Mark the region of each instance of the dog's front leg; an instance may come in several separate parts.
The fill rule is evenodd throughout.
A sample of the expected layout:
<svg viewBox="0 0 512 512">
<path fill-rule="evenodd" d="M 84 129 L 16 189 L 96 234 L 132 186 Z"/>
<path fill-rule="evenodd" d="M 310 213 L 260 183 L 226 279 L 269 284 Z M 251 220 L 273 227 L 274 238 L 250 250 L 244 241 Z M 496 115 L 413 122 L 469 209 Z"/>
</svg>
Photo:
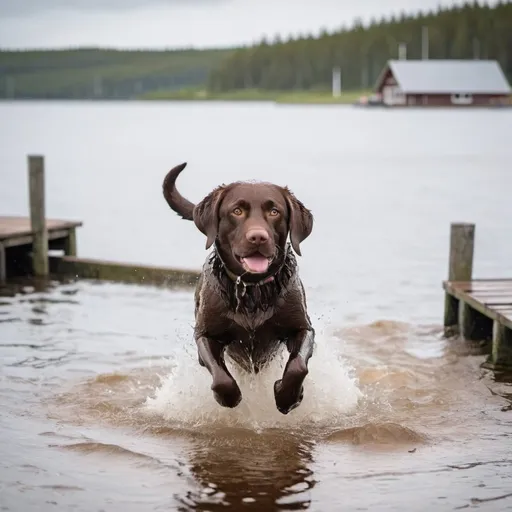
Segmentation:
<svg viewBox="0 0 512 512">
<path fill-rule="evenodd" d="M 224 357 L 224 351 L 225 347 L 220 343 L 207 337 L 202 336 L 196 339 L 197 347 L 198 345 L 199 360 L 201 365 L 206 367 L 212 376 L 213 380 L 211 388 L 214 394 L 215 400 L 222 406 L 232 408 L 236 407 L 240 402 L 242 398 L 241 392 L 238 385 L 230 373 L 225 364 Z"/>
<path fill-rule="evenodd" d="M 308 373 L 308 362 L 313 352 L 314 346 L 314 336 L 315 334 L 313 329 L 305 329 L 297 332 L 287 340 L 287 345 L 290 355 L 281 379 L 275 382 L 274 387 L 274 392 L 277 409 L 283 414 L 287 414 L 294 409 L 299 406 L 303 398 L 303 382 Z"/>
</svg>

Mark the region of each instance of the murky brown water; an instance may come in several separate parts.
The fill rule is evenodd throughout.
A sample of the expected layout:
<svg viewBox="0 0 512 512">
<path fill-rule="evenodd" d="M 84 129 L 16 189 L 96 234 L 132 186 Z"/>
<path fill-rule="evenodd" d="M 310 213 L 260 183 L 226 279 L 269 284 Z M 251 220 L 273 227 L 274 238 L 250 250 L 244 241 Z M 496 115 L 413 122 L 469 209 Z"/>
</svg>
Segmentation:
<svg viewBox="0 0 512 512">
<path fill-rule="evenodd" d="M 194 200 L 216 183 L 240 176 L 287 182 L 317 215 L 314 237 L 305 243 L 301 268 L 318 337 L 302 405 L 286 417 L 276 411 L 271 388 L 283 368 L 281 360 L 255 378 L 239 377 L 244 400 L 236 410 L 221 409 L 211 397 L 209 374 L 198 365 L 192 338 L 193 308 L 191 291 L 84 282 L 54 283 L 45 288 L 29 282 L 2 290 L 0 305 L 0 509 L 24 512 L 39 510 L 107 511 L 220 510 L 512 510 L 512 388 L 478 367 L 485 357 L 461 342 L 444 340 L 441 333 L 442 303 L 441 280 L 446 276 L 449 221 L 466 220 L 477 222 L 476 274 L 494 277 L 512 273 L 511 149 L 505 130 L 511 114 L 499 112 L 374 112 L 344 109 L 225 105 L 196 106 L 46 105 L 2 105 L 0 132 L 7 145 L 0 156 L 0 213 L 25 213 L 24 153 L 38 151 L 47 155 L 49 216 L 82 218 L 86 223 L 78 238 L 81 255 L 197 268 L 202 264 L 204 242 L 192 226 L 169 214 L 160 196 L 160 181 L 167 168 L 181 159 L 169 145 L 185 148 L 205 165 L 192 163 L 181 188 Z M 453 194 L 465 172 L 465 194 Z M 317 123 L 316 138 L 300 128 Z M 218 164 L 206 169 L 208 159 Z"/>
<path fill-rule="evenodd" d="M 220 510 L 231 504 L 233 509 L 284 510 L 340 508 L 351 510 L 450 509 L 496 503 L 496 511 L 511 507 L 512 441 L 509 387 L 495 382 L 478 368 L 483 356 L 469 355 L 463 344 L 443 340 L 438 325 L 419 326 L 384 320 L 321 330 L 302 406 L 289 416 L 280 415 L 273 405 L 272 384 L 281 370 L 279 363 L 257 378 L 241 378 L 244 401 L 235 411 L 220 409 L 210 395 L 208 375 L 197 364 L 189 330 L 192 293 L 81 282 L 54 286 L 47 290 L 2 298 L 0 313 L 2 374 L 1 383 L 2 410 L 1 425 L 2 502 L 5 510 L 88 510 Z M 178 330 L 167 328 L 169 317 Z"/>
</svg>

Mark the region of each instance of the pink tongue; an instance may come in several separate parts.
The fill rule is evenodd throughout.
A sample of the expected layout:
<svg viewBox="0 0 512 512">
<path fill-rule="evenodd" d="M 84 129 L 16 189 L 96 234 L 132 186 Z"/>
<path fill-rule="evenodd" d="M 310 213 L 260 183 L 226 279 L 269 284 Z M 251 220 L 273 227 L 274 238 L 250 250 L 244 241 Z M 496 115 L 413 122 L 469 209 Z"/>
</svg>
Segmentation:
<svg viewBox="0 0 512 512">
<path fill-rule="evenodd" d="M 261 255 L 254 255 L 241 259 L 244 264 L 249 271 L 257 273 L 262 273 L 268 271 L 269 263 L 267 258 Z"/>
</svg>

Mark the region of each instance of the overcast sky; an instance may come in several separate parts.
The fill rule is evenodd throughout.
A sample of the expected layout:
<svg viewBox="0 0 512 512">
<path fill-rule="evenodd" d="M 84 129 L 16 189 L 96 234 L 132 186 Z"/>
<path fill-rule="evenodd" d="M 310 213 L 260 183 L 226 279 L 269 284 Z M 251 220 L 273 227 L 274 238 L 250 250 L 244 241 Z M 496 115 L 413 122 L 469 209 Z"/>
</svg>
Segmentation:
<svg viewBox="0 0 512 512">
<path fill-rule="evenodd" d="M 404 10 L 410 12 L 463 2 L 453 0 L 233 0 L 0 0 L 0 48 L 45 48 L 87 46 L 105 46 L 123 48 L 162 48 L 192 46 L 197 47 L 228 46 L 260 40 L 264 36 L 316 33 L 322 28 L 335 29 L 344 24 L 351 24 L 356 16 L 368 20 L 371 16 L 379 17 Z"/>
</svg>

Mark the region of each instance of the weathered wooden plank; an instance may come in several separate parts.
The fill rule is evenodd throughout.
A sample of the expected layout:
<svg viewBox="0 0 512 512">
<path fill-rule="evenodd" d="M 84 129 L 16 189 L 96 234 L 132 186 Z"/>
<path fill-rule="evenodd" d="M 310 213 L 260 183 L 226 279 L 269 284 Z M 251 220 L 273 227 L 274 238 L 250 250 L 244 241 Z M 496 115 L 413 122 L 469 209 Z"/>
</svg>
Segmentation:
<svg viewBox="0 0 512 512">
<path fill-rule="evenodd" d="M 460 288 L 469 293 L 482 293 L 503 292 L 512 292 L 512 283 L 503 282 L 498 284 L 498 282 L 491 285 L 484 285 Z"/>
<path fill-rule="evenodd" d="M 474 286 L 485 286 L 489 285 L 490 286 L 498 284 L 503 284 L 508 285 L 512 284 L 512 278 L 508 278 L 504 277 L 504 278 L 481 279 L 473 279 L 473 280 L 469 282 Z"/>
<path fill-rule="evenodd" d="M 199 276 L 199 271 L 183 270 L 179 269 L 113 262 L 90 259 L 83 259 L 71 256 L 55 257 L 51 256 L 50 261 L 52 273 L 75 278 L 94 279 L 109 281 L 139 284 L 149 284 L 167 286 L 180 286 L 189 287 L 195 285 Z"/>
<path fill-rule="evenodd" d="M 23 237 L 12 238 L 2 241 L 3 245 L 7 248 L 12 247 L 23 245 L 31 245 L 33 240 L 32 236 L 21 236 Z M 48 231 L 48 240 L 66 239 L 68 236 L 68 230 L 58 230 L 54 231 Z"/>
<path fill-rule="evenodd" d="M 498 295 L 509 294 L 507 295 L 512 295 L 512 286 L 500 286 L 498 289 L 497 285 L 495 288 L 485 288 L 487 289 L 479 288 L 472 288 L 469 290 L 463 290 L 467 293 L 477 294 L 484 295 L 489 295 L 494 293 Z"/>
<path fill-rule="evenodd" d="M 497 311 L 500 312 L 506 311 L 504 312 L 512 312 L 512 303 L 508 304 L 498 304 L 492 307 Z"/>
<path fill-rule="evenodd" d="M 453 281 L 447 280 L 443 282 L 443 288 L 451 293 L 465 294 L 469 294 L 473 293 L 473 292 L 470 287 L 467 286 L 467 283 L 461 283 L 457 281 Z"/>
<path fill-rule="evenodd" d="M 474 298 L 474 299 L 486 304 L 510 304 L 512 301 L 512 296 L 510 295 L 498 296 L 485 296 L 469 294 L 467 295 L 470 296 Z"/>
<path fill-rule="evenodd" d="M 495 292 L 491 293 L 481 292 L 467 292 L 459 289 L 459 293 L 462 293 L 466 295 L 474 297 L 476 299 L 484 301 L 489 300 L 493 300 L 505 302 L 512 300 L 512 292 Z"/>
<path fill-rule="evenodd" d="M 508 288 L 509 287 L 499 287 L 488 289 L 460 288 L 462 287 L 452 286 L 452 288 L 471 295 L 488 296 L 496 295 L 497 296 L 512 296 L 512 287 Z"/>
<path fill-rule="evenodd" d="M 477 300 L 484 302 L 488 302 L 488 301 L 500 303 L 507 303 L 512 301 L 512 293 L 510 292 L 489 293 L 473 292 L 468 292 L 461 290 L 453 289 L 456 294 L 461 295 L 470 296 Z"/>
<path fill-rule="evenodd" d="M 467 287 L 462 287 L 458 286 L 456 287 L 460 289 L 469 293 L 481 293 L 504 292 L 512 292 L 512 283 L 496 283 L 491 286 L 491 285 Z"/>
<path fill-rule="evenodd" d="M 467 289 L 465 290 L 474 289 L 492 289 L 496 287 L 507 287 L 512 285 L 512 278 L 499 278 L 495 279 L 477 279 L 470 281 L 456 281 L 448 279 L 445 281 L 448 281 L 458 288 Z"/>
<path fill-rule="evenodd" d="M 475 299 L 484 302 L 503 304 L 512 303 L 512 294 L 495 295 L 479 294 L 473 294 L 471 293 L 467 296 L 471 296 Z"/>
<path fill-rule="evenodd" d="M 7 216 L 0 216 L 0 241 L 2 241 L 13 238 L 28 237 L 32 241 L 32 232 L 30 219 L 29 217 Z M 82 226 L 82 222 L 56 219 L 46 219 L 46 226 L 48 233 L 58 230 L 65 230 Z"/>
<path fill-rule="evenodd" d="M 472 294 L 468 294 L 471 296 L 475 299 L 480 301 L 484 303 L 495 304 L 506 304 L 511 302 L 512 300 L 512 296 L 508 294 L 506 295 L 499 296 L 493 295 L 485 296 Z"/>
<path fill-rule="evenodd" d="M 483 288 L 488 289 L 493 289 L 497 287 L 503 287 L 508 289 L 508 288 L 512 287 L 512 280 L 504 279 L 503 279 L 491 282 L 472 283 L 472 287 L 479 289 Z"/>
</svg>

